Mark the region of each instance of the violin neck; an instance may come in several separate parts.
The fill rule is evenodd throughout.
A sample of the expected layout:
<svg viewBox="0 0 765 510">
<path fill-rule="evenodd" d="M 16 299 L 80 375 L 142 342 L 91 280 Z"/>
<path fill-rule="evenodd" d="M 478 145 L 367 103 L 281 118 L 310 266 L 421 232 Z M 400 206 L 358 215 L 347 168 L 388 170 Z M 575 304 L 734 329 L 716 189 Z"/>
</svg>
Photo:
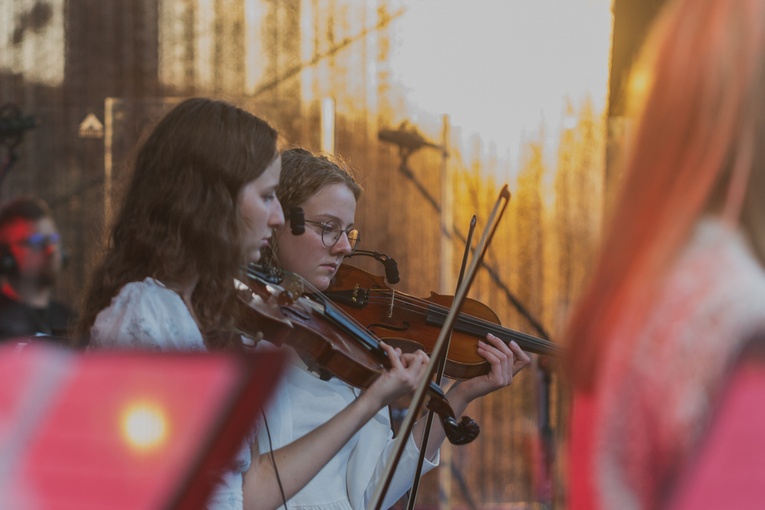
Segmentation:
<svg viewBox="0 0 765 510">
<path fill-rule="evenodd" d="M 377 352 L 379 355 L 387 357 L 387 353 L 379 346 L 379 341 L 364 327 L 342 310 L 335 307 L 327 300 L 318 295 L 306 295 L 312 298 L 306 300 L 307 304 L 321 314 L 328 320 L 343 331 L 357 339 L 362 345 L 370 351 Z"/>
</svg>

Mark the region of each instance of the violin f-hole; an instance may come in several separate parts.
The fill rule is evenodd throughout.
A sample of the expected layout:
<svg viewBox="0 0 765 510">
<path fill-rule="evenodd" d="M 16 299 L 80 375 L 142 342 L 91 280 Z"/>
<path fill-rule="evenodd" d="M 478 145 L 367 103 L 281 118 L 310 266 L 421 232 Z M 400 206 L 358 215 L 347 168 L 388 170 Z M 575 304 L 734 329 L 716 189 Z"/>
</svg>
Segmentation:
<svg viewBox="0 0 765 510">
<path fill-rule="evenodd" d="M 379 336 L 383 336 L 374 331 L 374 328 L 378 328 L 393 331 L 404 331 L 408 330 L 411 326 L 408 321 L 404 321 L 398 326 L 388 323 L 372 323 L 367 325 L 367 329 L 371 331 Z M 424 345 L 421 349 L 425 350 Z"/>
</svg>

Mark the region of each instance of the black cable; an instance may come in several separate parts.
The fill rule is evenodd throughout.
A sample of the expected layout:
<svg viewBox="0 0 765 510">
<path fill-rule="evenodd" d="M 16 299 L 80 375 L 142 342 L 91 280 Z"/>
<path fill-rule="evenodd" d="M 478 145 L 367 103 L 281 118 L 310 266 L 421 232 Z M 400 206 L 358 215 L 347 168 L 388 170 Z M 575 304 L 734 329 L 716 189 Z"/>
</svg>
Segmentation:
<svg viewBox="0 0 765 510">
<path fill-rule="evenodd" d="M 284 508 L 287 509 L 287 500 L 284 492 L 283 487 L 278 470 L 275 459 L 273 449 L 272 439 L 270 433 L 265 413 L 261 408 L 261 412 L 263 416 L 263 419 L 269 444 L 269 453 L 271 461 L 273 466 L 280 492 L 282 497 Z"/>
</svg>

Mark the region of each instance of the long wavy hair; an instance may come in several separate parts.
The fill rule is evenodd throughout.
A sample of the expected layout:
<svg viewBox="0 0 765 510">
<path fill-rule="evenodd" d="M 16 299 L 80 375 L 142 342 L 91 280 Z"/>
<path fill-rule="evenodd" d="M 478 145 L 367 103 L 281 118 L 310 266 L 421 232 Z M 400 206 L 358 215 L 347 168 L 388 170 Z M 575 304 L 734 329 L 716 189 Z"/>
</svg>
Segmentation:
<svg viewBox="0 0 765 510">
<path fill-rule="evenodd" d="M 276 192 L 284 213 L 285 218 L 289 219 L 290 207 L 301 206 L 316 193 L 326 186 L 334 184 L 345 184 L 352 192 L 357 202 L 362 192 L 362 187 L 356 182 L 348 165 L 340 158 L 310 151 L 303 148 L 290 148 L 281 153 L 282 170 Z M 278 268 L 278 244 L 275 240 L 264 252 L 264 264 Z M 289 228 L 288 224 L 280 228 Z"/>
<path fill-rule="evenodd" d="M 198 278 L 191 301 L 208 348 L 223 348 L 231 345 L 231 335 L 219 333 L 230 331 L 237 319 L 233 278 L 241 269 L 243 250 L 240 240 L 242 219 L 237 202 L 238 194 L 245 184 L 261 175 L 277 155 L 277 131 L 265 121 L 246 111 L 222 101 L 194 97 L 177 105 L 156 126 L 138 152 L 132 176 L 113 226 L 103 260 L 95 269 L 85 295 L 75 335 L 85 345 L 98 312 L 109 306 L 111 300 L 125 284 L 151 277 L 164 282 L 180 282 Z"/>
<path fill-rule="evenodd" d="M 655 286 L 688 238 L 695 223 L 705 214 L 718 214 L 733 225 L 738 224 L 754 244 L 760 261 L 765 261 L 762 198 L 765 194 L 765 51 L 765 3 L 760 0 L 677 0 L 665 6 L 651 31 L 632 82 L 643 86 L 632 91 L 639 104 L 635 133 L 627 152 L 625 176 L 591 281 L 570 318 L 565 338 L 569 349 L 568 372 L 575 387 L 589 393 L 595 386 L 600 355 L 610 342 L 619 342 L 628 349 L 633 338 L 613 338 L 614 330 L 623 320 L 636 325 L 647 312 Z"/>
</svg>

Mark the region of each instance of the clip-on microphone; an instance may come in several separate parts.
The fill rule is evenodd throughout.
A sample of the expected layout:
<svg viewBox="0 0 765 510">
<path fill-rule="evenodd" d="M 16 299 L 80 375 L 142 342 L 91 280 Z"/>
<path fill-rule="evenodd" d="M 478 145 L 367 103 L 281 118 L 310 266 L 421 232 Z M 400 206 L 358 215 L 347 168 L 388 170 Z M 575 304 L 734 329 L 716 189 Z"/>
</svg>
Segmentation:
<svg viewBox="0 0 765 510">
<path fill-rule="evenodd" d="M 397 264 L 395 260 L 387 255 L 375 251 L 359 250 L 355 250 L 354 252 L 346 256 L 346 258 L 358 255 L 369 256 L 374 258 L 383 264 L 385 272 L 385 277 L 388 283 L 393 284 L 400 282 L 400 278 Z"/>
<path fill-rule="evenodd" d="M 302 208 L 297 206 L 292 206 L 289 210 L 289 217 L 291 232 L 293 236 L 302 235 L 305 231 L 305 225 L 304 212 Z"/>
</svg>

